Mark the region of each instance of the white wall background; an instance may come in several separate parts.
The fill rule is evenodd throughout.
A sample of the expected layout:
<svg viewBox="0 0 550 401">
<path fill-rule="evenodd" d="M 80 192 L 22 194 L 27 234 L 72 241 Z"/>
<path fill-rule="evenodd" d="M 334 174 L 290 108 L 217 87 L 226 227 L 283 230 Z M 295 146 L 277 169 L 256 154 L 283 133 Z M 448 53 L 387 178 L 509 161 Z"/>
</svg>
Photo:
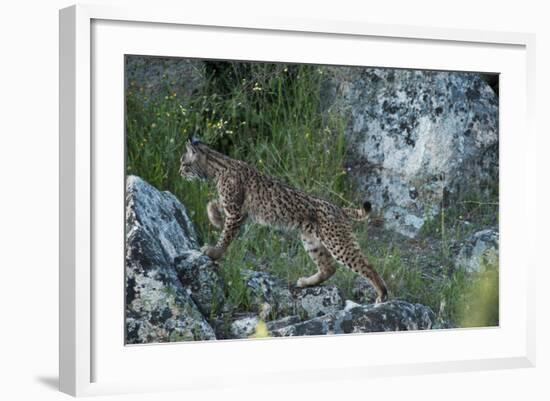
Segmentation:
<svg viewBox="0 0 550 401">
<path fill-rule="evenodd" d="M 0 398 L 8 400 L 47 400 L 68 398 L 57 392 L 58 272 L 58 9 L 73 4 L 65 0 L 3 1 L 0 10 L 0 318 Z M 342 400 L 347 399 L 446 399 L 537 400 L 550 399 L 549 302 L 550 268 L 544 257 L 547 245 L 549 220 L 547 212 L 549 159 L 545 153 L 549 147 L 547 120 L 550 64 L 550 33 L 545 2 L 525 0 L 518 2 L 467 0 L 453 1 L 403 0 L 353 1 L 349 0 L 313 1 L 281 0 L 261 1 L 157 0 L 153 3 L 157 8 L 167 4 L 179 4 L 186 13 L 201 9 L 223 14 L 254 12 L 274 15 L 343 20 L 360 19 L 375 23 L 387 23 L 511 31 L 525 31 L 537 34 L 537 118 L 539 176 L 538 211 L 540 216 L 538 231 L 539 264 L 537 274 L 537 367 L 532 369 L 374 379 L 358 382 L 333 382 L 311 385 L 283 387 L 276 383 L 269 389 L 253 386 L 246 392 L 232 390 L 190 394 L 173 393 L 109 397 L 105 399 L 153 400 L 162 399 L 262 400 L 289 399 Z M 96 3 L 126 4 L 132 1 L 96 0 Z"/>
</svg>

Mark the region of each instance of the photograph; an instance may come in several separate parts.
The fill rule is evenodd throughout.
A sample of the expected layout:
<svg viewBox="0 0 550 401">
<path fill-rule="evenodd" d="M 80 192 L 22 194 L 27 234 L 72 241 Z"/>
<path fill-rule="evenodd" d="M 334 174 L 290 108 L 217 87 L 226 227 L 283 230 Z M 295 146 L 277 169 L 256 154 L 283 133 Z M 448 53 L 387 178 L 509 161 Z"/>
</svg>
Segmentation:
<svg viewBox="0 0 550 401">
<path fill-rule="evenodd" d="M 125 189 L 125 260 L 122 266 L 125 280 L 125 345 L 177 342 L 249 339 L 499 327 L 499 75 L 492 73 L 389 68 L 381 66 L 327 65 L 168 57 L 126 54 L 124 59 Z"/>
<path fill-rule="evenodd" d="M 550 400 L 550 335 L 548 245 L 550 215 L 543 209 L 550 204 L 549 150 L 550 26 L 544 2 L 463 1 L 447 8 L 433 0 L 278 2 L 149 0 L 37 1 L 3 2 L 1 94 L 4 113 L 0 161 L 2 172 L 2 262 L 1 399 L 55 401 L 96 396 L 98 401 L 259 401 L 345 401 L 365 397 L 387 401 Z"/>
</svg>

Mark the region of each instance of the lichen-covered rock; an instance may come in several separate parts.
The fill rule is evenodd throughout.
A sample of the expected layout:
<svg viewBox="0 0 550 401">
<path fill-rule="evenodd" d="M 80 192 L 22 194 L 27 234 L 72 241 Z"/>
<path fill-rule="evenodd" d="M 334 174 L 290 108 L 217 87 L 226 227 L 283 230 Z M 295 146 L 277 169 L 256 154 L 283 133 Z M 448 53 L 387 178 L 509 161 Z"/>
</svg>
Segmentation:
<svg viewBox="0 0 550 401">
<path fill-rule="evenodd" d="M 264 320 L 257 315 L 252 315 L 239 318 L 233 321 L 230 327 L 230 338 L 239 339 L 250 338 L 255 333 L 259 323 Z M 290 316 L 287 316 L 280 319 L 266 322 L 266 327 L 268 331 L 269 335 L 276 336 L 272 333 L 278 333 L 279 329 L 297 324 L 301 322 L 301 318 L 295 314 Z"/>
<path fill-rule="evenodd" d="M 292 316 L 287 316 L 280 319 L 267 322 L 267 328 L 269 332 L 271 332 L 279 329 L 283 327 L 295 324 L 301 322 L 301 318 L 299 316 L 295 315 L 290 315 Z"/>
<path fill-rule="evenodd" d="M 359 185 L 365 199 L 371 201 L 376 211 L 384 215 L 385 226 L 413 238 L 423 225 L 426 218 L 436 214 L 441 204 L 460 199 L 469 193 L 490 196 L 498 186 L 498 98 L 489 86 L 478 74 L 370 68 L 339 67 L 330 70 L 329 78 L 324 85 L 324 107 L 341 111 L 350 117 L 346 132 L 348 153 L 346 169 Z"/>
<path fill-rule="evenodd" d="M 138 344 L 196 340 L 208 340 L 215 339 L 214 331 L 198 310 L 193 302 L 176 280 L 158 279 L 162 274 L 157 275 L 158 271 L 151 271 L 151 277 L 144 275 L 136 275 L 130 278 L 128 293 L 132 292 L 133 300 L 127 305 L 126 318 L 126 343 L 131 344 Z"/>
<path fill-rule="evenodd" d="M 257 326 L 261 319 L 256 315 L 240 318 L 232 322 L 230 328 L 230 337 L 236 339 L 240 339 L 247 338 L 254 334 L 255 330 Z"/>
<path fill-rule="evenodd" d="M 184 208 L 171 193 L 159 191 L 138 177 L 128 176 L 126 184 L 126 253 L 125 257 L 126 285 L 126 342 L 130 344 L 192 340 L 206 340 L 215 339 L 214 331 L 203 316 L 180 281 L 174 268 L 174 258 L 198 246 L 195 232 Z"/>
<path fill-rule="evenodd" d="M 413 304 L 403 301 L 397 300 L 393 300 L 385 303 L 355 306 L 349 307 L 337 314 L 333 329 L 335 334 L 348 333 L 359 333 L 389 331 L 420 330 L 431 329 L 436 319 L 434 312 L 429 307 L 419 304 Z"/>
<path fill-rule="evenodd" d="M 476 232 L 465 241 L 460 250 L 455 261 L 455 265 L 460 268 L 464 268 L 468 272 L 472 273 L 481 271 L 485 266 L 498 266 L 499 260 L 499 232 L 494 229 L 487 229 Z"/>
<path fill-rule="evenodd" d="M 303 288 L 290 287 L 281 280 L 269 273 L 244 269 L 242 273 L 245 280 L 250 291 L 254 309 L 259 312 L 269 308 L 269 313 L 263 313 L 266 320 L 271 316 L 299 315 L 307 319 L 331 313 L 343 308 L 344 300 L 340 291 L 335 285 L 325 285 Z"/>
<path fill-rule="evenodd" d="M 332 333 L 335 319 L 335 314 L 328 314 L 323 316 L 317 317 L 309 320 L 270 330 L 270 335 L 276 337 L 298 336 L 313 335 L 323 335 Z"/>
<path fill-rule="evenodd" d="M 151 241 L 139 243 L 131 256 L 141 262 L 144 268 L 150 266 L 145 262 L 172 263 L 176 257 L 188 251 L 199 248 L 197 236 L 193 223 L 189 218 L 186 208 L 180 203 L 176 197 L 167 191 L 161 192 L 137 176 L 128 176 L 126 184 L 126 230 L 127 238 L 132 238 L 133 231 L 146 233 Z M 146 251 L 148 260 L 138 260 Z"/>
<path fill-rule="evenodd" d="M 181 283 L 189 292 L 192 299 L 203 314 L 207 317 L 214 315 L 222 309 L 225 301 L 223 280 L 219 274 L 217 265 L 213 263 L 211 259 L 198 250 L 189 250 L 178 255 L 174 260 L 174 268 Z"/>
<path fill-rule="evenodd" d="M 331 313 L 333 313 L 343 308 L 344 304 L 344 300 L 341 292 L 335 285 L 321 285 L 323 286 L 318 286 L 303 288 L 298 288 L 294 289 L 293 293 L 296 305 L 296 310 L 298 314 L 305 316 L 305 318 L 310 318 L 322 316 Z"/>
<path fill-rule="evenodd" d="M 380 332 L 387 331 L 420 330 L 431 329 L 436 321 L 435 315 L 430 308 L 419 304 L 413 304 L 403 301 L 393 300 L 388 302 L 380 304 L 361 305 L 348 301 L 345 308 L 335 313 L 331 313 L 323 316 L 271 330 L 270 334 L 274 336 L 289 336 L 335 334 Z"/>
<path fill-rule="evenodd" d="M 253 309 L 258 313 L 268 309 L 271 314 L 277 316 L 284 316 L 290 314 L 294 314 L 295 306 L 295 302 L 288 286 L 281 280 L 268 273 L 264 272 L 255 271 L 247 269 L 243 269 L 241 273 L 249 290 Z"/>
</svg>

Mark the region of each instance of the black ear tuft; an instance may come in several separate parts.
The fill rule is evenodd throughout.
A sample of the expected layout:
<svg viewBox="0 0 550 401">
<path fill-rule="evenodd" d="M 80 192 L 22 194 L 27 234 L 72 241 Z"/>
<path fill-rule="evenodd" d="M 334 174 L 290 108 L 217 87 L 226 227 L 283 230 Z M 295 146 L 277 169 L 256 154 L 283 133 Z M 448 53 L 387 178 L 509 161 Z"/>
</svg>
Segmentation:
<svg viewBox="0 0 550 401">
<path fill-rule="evenodd" d="M 201 141 L 195 137 L 191 134 L 187 137 L 186 143 L 189 145 L 195 146 L 202 143 L 201 142 Z"/>
<path fill-rule="evenodd" d="M 197 145 L 201 143 L 199 139 L 195 137 L 191 134 L 189 134 L 189 135 L 186 142 L 192 145 Z"/>
<path fill-rule="evenodd" d="M 372 210 L 372 206 L 371 202 L 367 201 L 366 200 L 363 204 L 363 206 L 364 210 L 368 213 Z"/>
</svg>

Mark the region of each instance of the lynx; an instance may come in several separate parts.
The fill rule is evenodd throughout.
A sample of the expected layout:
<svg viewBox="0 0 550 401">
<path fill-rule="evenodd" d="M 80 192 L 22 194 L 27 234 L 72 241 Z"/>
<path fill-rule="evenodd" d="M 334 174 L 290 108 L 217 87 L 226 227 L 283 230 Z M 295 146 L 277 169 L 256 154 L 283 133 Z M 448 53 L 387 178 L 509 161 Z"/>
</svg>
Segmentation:
<svg viewBox="0 0 550 401">
<path fill-rule="evenodd" d="M 291 187 L 260 172 L 243 161 L 233 159 L 214 150 L 198 140 L 189 138 L 186 143 L 186 151 L 181 158 L 180 175 L 186 179 L 213 180 L 217 188 L 219 199 L 210 201 L 207 205 L 207 212 L 210 222 L 222 232 L 215 246 L 206 246 L 203 250 L 206 255 L 215 260 L 220 258 L 238 233 L 240 227 L 248 218 L 257 223 L 286 229 L 299 231 L 304 248 L 319 270 L 310 277 L 302 277 L 296 282 L 297 287 L 316 286 L 331 277 L 335 272 L 335 260 L 369 279 L 377 291 L 377 303 L 385 301 L 388 297 L 385 283 L 362 253 L 352 231 L 351 220 L 362 220 L 367 218 L 371 208 L 370 202 L 365 202 L 362 209 L 341 208 L 325 200 Z"/>
</svg>

